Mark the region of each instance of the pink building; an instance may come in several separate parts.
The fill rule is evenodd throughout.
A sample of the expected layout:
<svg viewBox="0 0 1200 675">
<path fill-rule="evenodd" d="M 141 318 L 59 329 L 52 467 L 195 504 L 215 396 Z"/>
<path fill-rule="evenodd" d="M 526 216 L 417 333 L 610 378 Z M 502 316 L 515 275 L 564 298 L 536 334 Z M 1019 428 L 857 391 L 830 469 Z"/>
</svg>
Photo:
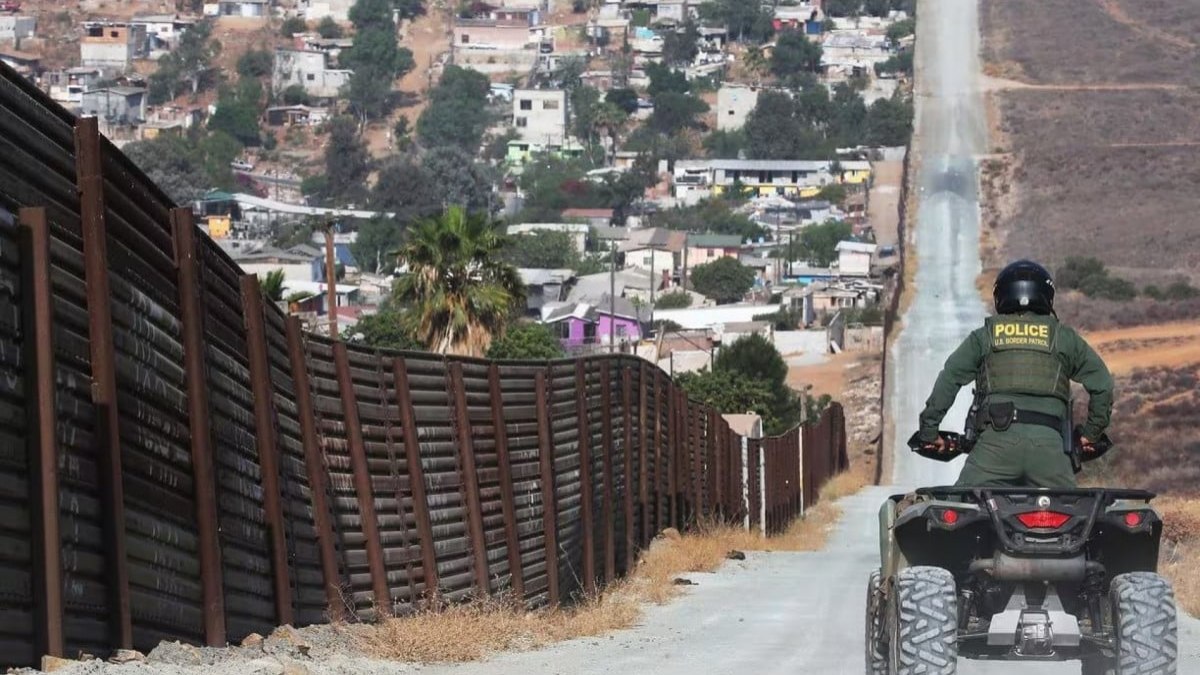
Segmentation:
<svg viewBox="0 0 1200 675">
<path fill-rule="evenodd" d="M 737 259 L 742 242 L 740 237 L 735 235 L 689 234 L 687 238 L 686 259 L 689 270 L 699 265 L 712 262 L 722 257 L 731 257 Z"/>
</svg>

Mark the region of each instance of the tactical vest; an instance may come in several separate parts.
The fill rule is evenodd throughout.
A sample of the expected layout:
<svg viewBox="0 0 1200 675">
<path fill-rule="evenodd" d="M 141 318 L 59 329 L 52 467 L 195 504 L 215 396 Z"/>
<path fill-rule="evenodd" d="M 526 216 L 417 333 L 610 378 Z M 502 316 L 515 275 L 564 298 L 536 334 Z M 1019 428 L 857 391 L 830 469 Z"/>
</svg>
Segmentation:
<svg viewBox="0 0 1200 675">
<path fill-rule="evenodd" d="M 990 347 L 977 378 L 977 390 L 980 395 L 1001 394 L 1020 394 L 1057 397 L 1067 403 L 1070 396 L 1070 380 L 1056 354 L 1056 344 L 1059 326 L 1051 317 L 1036 315 L 1000 315 L 989 318 L 984 322 Z"/>
</svg>

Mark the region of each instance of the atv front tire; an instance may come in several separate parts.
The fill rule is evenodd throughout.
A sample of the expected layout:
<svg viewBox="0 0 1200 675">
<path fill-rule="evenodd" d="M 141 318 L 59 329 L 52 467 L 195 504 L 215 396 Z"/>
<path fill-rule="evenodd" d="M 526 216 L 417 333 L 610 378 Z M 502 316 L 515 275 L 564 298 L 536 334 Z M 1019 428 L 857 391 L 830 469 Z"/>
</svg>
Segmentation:
<svg viewBox="0 0 1200 675">
<path fill-rule="evenodd" d="M 871 573 L 868 584 L 866 604 L 865 641 L 866 648 L 865 653 L 867 675 L 888 675 L 888 657 L 886 645 L 883 638 L 885 625 L 884 614 L 884 609 L 881 603 L 880 584 L 881 574 L 878 569 Z"/>
<path fill-rule="evenodd" d="M 957 671 L 958 646 L 957 641 L 958 624 L 956 586 L 953 575 L 943 568 L 924 566 L 905 568 L 898 573 L 889 605 L 889 662 L 891 675 L 954 675 Z"/>
<path fill-rule="evenodd" d="M 1117 647 L 1116 675 L 1174 675 L 1177 671 L 1177 617 L 1174 593 L 1170 583 L 1158 574 L 1146 572 L 1136 572 L 1116 576 L 1111 583 L 1110 596 Z"/>
</svg>

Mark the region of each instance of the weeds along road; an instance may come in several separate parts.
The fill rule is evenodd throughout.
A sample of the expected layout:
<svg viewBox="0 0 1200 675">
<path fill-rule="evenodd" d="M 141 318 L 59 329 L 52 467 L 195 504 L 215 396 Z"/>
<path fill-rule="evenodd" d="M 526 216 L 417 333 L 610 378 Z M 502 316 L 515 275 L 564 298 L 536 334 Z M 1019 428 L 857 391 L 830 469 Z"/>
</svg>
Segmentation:
<svg viewBox="0 0 1200 675">
<path fill-rule="evenodd" d="M 875 487 L 841 501 L 843 515 L 824 552 L 752 554 L 747 562 L 729 565 L 716 575 L 703 575 L 686 596 L 662 607 L 650 607 L 640 627 L 609 636 L 577 640 L 534 652 L 501 655 L 483 664 L 422 669 L 426 675 L 581 673 L 601 675 L 647 673 L 691 675 L 736 673 L 859 674 L 865 672 L 863 637 L 865 586 L 869 571 L 878 564 L 877 513 L 880 504 L 895 488 Z M 976 156 L 987 149 L 984 109 L 977 82 L 979 65 L 977 9 L 975 0 L 921 0 L 918 29 L 917 147 L 919 202 L 915 241 L 916 290 L 890 360 L 890 411 L 896 432 L 893 480 L 900 487 L 952 483 L 961 467 L 922 460 L 903 447 L 943 360 L 986 315 L 974 283 L 980 271 Z M 1078 662 L 1029 664 L 962 662 L 959 673 L 1080 673 Z M 1200 634 L 1194 621 L 1180 621 L 1181 673 L 1200 672 Z M 962 396 L 944 424 L 950 430 L 961 426 L 969 400 Z"/>
</svg>

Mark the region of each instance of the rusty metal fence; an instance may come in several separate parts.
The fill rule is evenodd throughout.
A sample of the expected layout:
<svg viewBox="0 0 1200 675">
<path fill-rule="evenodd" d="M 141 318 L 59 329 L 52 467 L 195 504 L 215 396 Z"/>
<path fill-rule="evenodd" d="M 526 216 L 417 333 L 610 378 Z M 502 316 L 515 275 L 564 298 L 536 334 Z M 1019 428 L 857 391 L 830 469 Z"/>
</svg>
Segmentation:
<svg viewBox="0 0 1200 675">
<path fill-rule="evenodd" d="M 197 233 L 189 210 L 178 208 L 98 133 L 95 118 L 74 119 L 10 71 L 0 68 L 0 657 L 4 665 L 32 665 L 40 655 L 104 654 L 116 647 L 147 649 L 164 639 L 219 646 L 280 624 L 312 624 L 350 613 L 363 618 L 407 612 L 434 594 L 449 599 L 507 591 L 533 606 L 569 601 L 627 572 L 656 532 L 713 517 L 778 532 L 814 498 L 821 483 L 846 465 L 843 420 L 835 403 L 816 424 L 773 439 L 742 439 L 714 411 L 692 402 L 660 369 L 633 356 L 617 355 L 548 362 L 495 362 L 373 350 L 303 333 L 298 319 L 282 314 L 217 246 Z"/>
</svg>

